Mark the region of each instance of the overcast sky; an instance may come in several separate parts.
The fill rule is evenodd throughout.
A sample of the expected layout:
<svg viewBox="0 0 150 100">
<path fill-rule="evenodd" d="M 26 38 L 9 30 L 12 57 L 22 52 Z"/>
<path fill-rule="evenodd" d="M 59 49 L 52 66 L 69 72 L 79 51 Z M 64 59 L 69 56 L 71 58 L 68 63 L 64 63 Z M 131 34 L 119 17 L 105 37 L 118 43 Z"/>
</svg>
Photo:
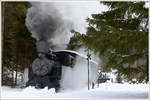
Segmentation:
<svg viewBox="0 0 150 100">
<path fill-rule="evenodd" d="M 102 13 L 100 12 L 108 10 L 108 7 L 101 4 L 100 3 L 99 1 L 72 1 L 68 2 L 56 2 L 55 4 L 61 13 L 62 13 L 63 17 L 69 20 L 73 23 L 74 27 L 74 29 L 82 33 L 85 33 L 86 32 L 86 28 L 87 24 L 85 18 L 86 20 L 86 18 L 91 16 L 91 14 Z"/>
</svg>

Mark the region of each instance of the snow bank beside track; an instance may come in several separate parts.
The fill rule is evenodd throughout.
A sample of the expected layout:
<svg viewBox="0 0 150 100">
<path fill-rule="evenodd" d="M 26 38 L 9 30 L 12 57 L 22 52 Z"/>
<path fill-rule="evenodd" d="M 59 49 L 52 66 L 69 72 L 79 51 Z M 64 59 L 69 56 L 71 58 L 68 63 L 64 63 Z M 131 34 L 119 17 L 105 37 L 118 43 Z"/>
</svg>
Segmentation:
<svg viewBox="0 0 150 100">
<path fill-rule="evenodd" d="M 50 89 L 49 91 L 47 87 L 43 89 L 36 89 L 33 87 L 29 87 L 22 89 L 17 89 L 13 88 L 13 89 L 9 87 L 1 87 L 1 98 L 4 99 L 22 99 L 20 98 L 25 99 L 32 98 L 37 99 L 44 98 L 42 99 L 51 98 L 148 98 L 148 93 L 149 85 L 147 84 L 132 84 L 124 83 L 126 84 L 110 83 L 101 83 L 103 84 L 99 84 L 99 88 L 98 89 L 96 85 L 95 88 L 96 89 L 90 89 L 90 91 L 87 90 L 87 87 L 81 89 L 73 90 L 63 90 L 58 93 L 55 92 L 55 89 Z"/>
</svg>

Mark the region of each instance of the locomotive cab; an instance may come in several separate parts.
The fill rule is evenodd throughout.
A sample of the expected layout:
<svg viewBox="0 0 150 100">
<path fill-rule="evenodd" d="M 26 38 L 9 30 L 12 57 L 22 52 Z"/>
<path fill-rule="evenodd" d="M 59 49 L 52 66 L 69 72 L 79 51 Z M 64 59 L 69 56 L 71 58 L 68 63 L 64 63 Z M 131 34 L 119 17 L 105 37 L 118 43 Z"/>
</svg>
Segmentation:
<svg viewBox="0 0 150 100">
<path fill-rule="evenodd" d="M 61 51 L 57 52 L 55 52 L 55 54 L 57 57 L 59 62 L 64 66 L 73 67 L 75 63 L 75 55 L 65 52 Z"/>
</svg>

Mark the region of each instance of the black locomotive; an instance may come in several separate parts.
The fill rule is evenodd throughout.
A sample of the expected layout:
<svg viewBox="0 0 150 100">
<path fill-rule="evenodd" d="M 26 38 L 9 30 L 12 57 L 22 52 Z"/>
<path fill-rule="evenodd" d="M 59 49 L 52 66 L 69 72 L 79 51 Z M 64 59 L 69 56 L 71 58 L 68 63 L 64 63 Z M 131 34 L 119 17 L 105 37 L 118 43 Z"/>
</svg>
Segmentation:
<svg viewBox="0 0 150 100">
<path fill-rule="evenodd" d="M 27 83 L 26 82 L 26 86 L 35 86 L 37 88 L 43 88 L 47 86 L 49 87 L 47 88 L 55 88 L 56 91 L 58 91 L 60 87 L 60 83 L 62 71 L 62 65 L 64 66 L 73 67 L 74 63 L 74 59 L 73 56 L 66 54 L 68 53 L 62 52 L 48 52 L 48 53 L 43 56 L 45 57 L 40 57 L 35 60 L 32 64 L 33 65 L 29 66 L 28 77 L 29 79 Z M 48 63 L 50 64 L 45 64 Z M 38 66 L 40 67 L 37 67 Z"/>
<path fill-rule="evenodd" d="M 39 56 L 39 57 L 35 59 L 31 65 L 29 66 L 28 71 L 28 81 L 26 82 L 26 86 L 35 86 L 37 88 L 43 88 L 47 86 L 48 86 L 48 90 L 50 88 L 55 88 L 55 89 L 57 92 L 60 88 L 60 84 L 62 69 L 62 65 L 64 66 L 73 67 L 73 59 L 74 61 L 73 55 L 68 54 L 64 52 L 54 52 L 50 50 L 48 51 L 45 44 L 46 44 L 45 42 L 41 41 L 38 44 L 37 48 Z"/>
</svg>

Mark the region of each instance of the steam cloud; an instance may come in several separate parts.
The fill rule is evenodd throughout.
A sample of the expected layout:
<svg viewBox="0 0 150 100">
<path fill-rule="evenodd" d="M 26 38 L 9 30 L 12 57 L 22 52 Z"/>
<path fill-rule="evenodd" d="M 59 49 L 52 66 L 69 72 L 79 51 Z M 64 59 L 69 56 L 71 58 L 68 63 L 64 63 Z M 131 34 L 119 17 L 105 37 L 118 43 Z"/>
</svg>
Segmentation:
<svg viewBox="0 0 150 100">
<path fill-rule="evenodd" d="M 71 29 L 75 29 L 77 31 L 82 33 L 86 33 L 86 28 L 88 25 L 88 24 L 85 19 L 88 17 L 91 17 L 91 14 L 96 13 L 94 14 L 99 13 L 103 10 L 104 11 L 108 10 L 108 8 L 106 6 L 99 4 L 99 1 L 93 1 L 89 2 L 85 1 L 81 2 L 77 1 L 73 1 L 69 2 L 32 2 L 31 5 L 32 5 L 31 8 L 28 9 L 26 20 L 26 25 L 28 29 L 32 34 L 32 38 L 33 36 L 37 41 L 44 38 L 45 39 L 50 42 L 49 43 L 50 47 L 54 46 L 54 50 L 66 49 L 64 48 L 66 48 L 71 36 L 70 31 Z"/>
<path fill-rule="evenodd" d="M 72 26 L 72 24 L 68 21 L 62 18 L 64 17 L 60 14 L 58 8 L 57 10 L 53 3 L 49 3 L 47 4 L 43 2 L 44 3 L 38 3 L 36 2 L 30 4 L 32 4 L 32 7 L 28 9 L 26 20 L 26 25 L 29 31 L 32 33 L 32 37 L 34 37 L 37 41 L 43 39 L 41 40 L 45 40 L 49 42 L 51 48 L 52 46 L 56 49 L 65 49 L 66 45 L 69 41 L 70 37 L 68 36 Z M 57 42 L 59 38 L 59 40 L 61 39 L 62 41 L 58 43 Z"/>
</svg>

